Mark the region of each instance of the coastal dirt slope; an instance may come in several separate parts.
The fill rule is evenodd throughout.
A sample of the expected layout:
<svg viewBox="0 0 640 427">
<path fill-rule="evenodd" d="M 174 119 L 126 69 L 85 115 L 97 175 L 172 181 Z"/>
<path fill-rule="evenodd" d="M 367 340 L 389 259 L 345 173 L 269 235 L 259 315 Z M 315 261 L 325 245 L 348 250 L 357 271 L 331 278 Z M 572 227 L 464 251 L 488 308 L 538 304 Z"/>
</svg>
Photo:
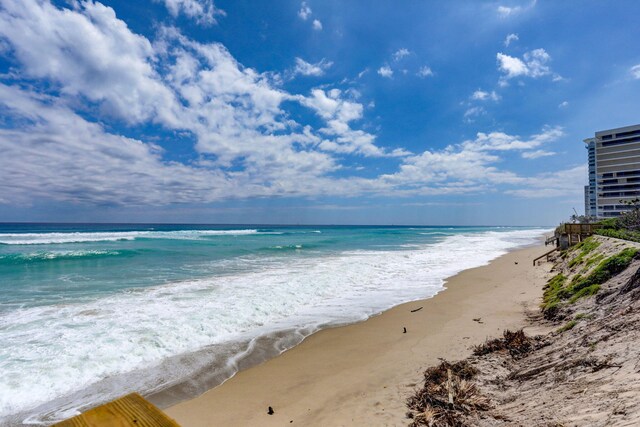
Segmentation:
<svg viewBox="0 0 640 427">
<path fill-rule="evenodd" d="M 508 333 L 475 349 L 475 355 L 463 361 L 465 370 L 450 365 L 440 366 L 427 371 L 426 384 L 408 401 L 412 409 L 408 414 L 411 425 L 541 426 L 640 426 L 640 298 L 640 260 L 638 244 L 599 236 L 595 236 L 577 247 L 557 255 L 550 279 L 546 285 L 540 313 L 530 319 L 533 324 L 552 326 L 552 332 L 535 337 L 520 334 L 516 337 Z M 438 369 L 442 372 L 452 371 L 451 381 L 446 375 L 434 376 L 433 371 Z M 449 404 L 449 391 L 454 394 L 453 405 Z"/>
</svg>

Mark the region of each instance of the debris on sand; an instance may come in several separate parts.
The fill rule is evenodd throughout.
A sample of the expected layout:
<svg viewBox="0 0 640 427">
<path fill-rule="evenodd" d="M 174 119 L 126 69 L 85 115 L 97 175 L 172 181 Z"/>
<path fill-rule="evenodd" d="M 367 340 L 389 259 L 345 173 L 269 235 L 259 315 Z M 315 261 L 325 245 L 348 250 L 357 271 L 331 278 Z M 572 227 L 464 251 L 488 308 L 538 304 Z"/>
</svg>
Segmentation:
<svg viewBox="0 0 640 427">
<path fill-rule="evenodd" d="M 410 426 L 419 426 L 424 425 L 437 427 L 442 426 L 464 425 L 464 419 L 474 411 L 483 411 L 490 408 L 490 400 L 480 393 L 475 383 L 471 381 L 479 371 L 466 361 L 459 362 L 452 364 L 443 360 L 440 365 L 427 369 L 424 374 L 424 386 L 408 399 L 407 405 L 409 409 L 407 416 L 413 420 Z"/>
<path fill-rule="evenodd" d="M 522 329 L 515 332 L 505 330 L 503 334 L 503 338 L 499 338 L 488 340 L 484 343 L 474 347 L 473 352 L 474 355 L 479 356 L 489 354 L 494 352 L 507 350 L 512 357 L 517 358 L 526 355 L 534 349 L 534 339 L 527 337 Z"/>
</svg>

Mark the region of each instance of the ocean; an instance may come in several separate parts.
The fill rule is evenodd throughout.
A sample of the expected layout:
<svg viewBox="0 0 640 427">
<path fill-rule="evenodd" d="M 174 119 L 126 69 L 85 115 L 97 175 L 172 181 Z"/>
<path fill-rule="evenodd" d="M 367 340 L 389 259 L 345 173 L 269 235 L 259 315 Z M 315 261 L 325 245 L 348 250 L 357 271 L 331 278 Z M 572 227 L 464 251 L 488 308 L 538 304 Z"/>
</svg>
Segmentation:
<svg viewBox="0 0 640 427">
<path fill-rule="evenodd" d="M 460 271 L 485 264 L 512 249 L 533 243 L 548 229 L 511 227 L 243 226 L 140 224 L 0 224 L 0 425 L 27 424 L 46 425 L 74 415 L 88 407 L 136 390 L 162 406 L 196 395 L 232 376 L 236 371 L 283 352 L 319 329 L 361 321 L 401 303 L 434 295 L 443 289 L 444 280 Z"/>
</svg>

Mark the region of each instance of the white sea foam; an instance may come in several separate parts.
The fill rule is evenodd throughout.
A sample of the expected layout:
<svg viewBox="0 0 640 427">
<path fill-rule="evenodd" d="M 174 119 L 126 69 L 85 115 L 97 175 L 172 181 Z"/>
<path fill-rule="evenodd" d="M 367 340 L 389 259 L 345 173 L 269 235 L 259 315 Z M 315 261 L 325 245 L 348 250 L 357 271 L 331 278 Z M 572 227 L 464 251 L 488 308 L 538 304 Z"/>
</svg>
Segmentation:
<svg viewBox="0 0 640 427">
<path fill-rule="evenodd" d="M 65 232 L 43 233 L 0 233 L 0 244 L 13 245 L 35 245 L 92 242 L 134 240 L 138 238 L 159 239 L 200 239 L 207 236 L 217 236 L 263 234 L 283 234 L 280 232 L 260 232 L 254 229 L 239 229 L 237 230 L 190 230 L 168 231 L 139 231 L 117 232 Z"/>
<path fill-rule="evenodd" d="M 121 254 L 122 252 L 114 250 L 74 250 L 72 251 L 41 251 L 25 253 L 9 254 L 0 255 L 0 263 L 24 263 L 40 261 L 47 261 L 59 259 L 70 259 L 89 258 L 107 256 L 116 256 Z"/>
<path fill-rule="evenodd" d="M 294 329 L 305 335 L 324 325 L 339 324 L 357 321 L 397 304 L 418 298 L 433 296 L 442 289 L 443 280 L 465 269 L 485 264 L 512 248 L 532 242 L 541 234 L 541 230 L 504 231 L 449 236 L 437 243 L 405 250 L 387 251 L 352 251 L 330 256 L 288 259 L 277 258 L 267 267 L 254 271 L 126 291 L 87 303 L 57 306 L 22 308 L 0 316 L 0 424 L 10 416 L 83 389 L 104 379 L 155 366 L 173 356 L 193 352 L 208 346 L 247 339 L 272 332 Z M 127 385 L 138 390 L 156 389 L 187 374 L 184 370 L 165 372 L 158 368 L 156 374 L 141 376 L 139 384 Z M 123 392 L 122 387 L 110 389 L 99 387 L 74 397 L 74 404 L 108 400 Z M 64 416 L 69 416 L 74 411 L 67 406 Z M 39 419 L 36 413 L 31 421 Z"/>
</svg>

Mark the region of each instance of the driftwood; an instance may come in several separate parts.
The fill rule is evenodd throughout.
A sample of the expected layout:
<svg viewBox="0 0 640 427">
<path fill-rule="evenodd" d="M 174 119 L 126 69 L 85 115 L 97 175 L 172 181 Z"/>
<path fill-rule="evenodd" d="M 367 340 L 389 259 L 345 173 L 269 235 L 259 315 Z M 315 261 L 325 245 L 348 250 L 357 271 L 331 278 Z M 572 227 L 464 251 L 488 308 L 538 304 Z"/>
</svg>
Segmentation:
<svg viewBox="0 0 640 427">
<path fill-rule="evenodd" d="M 449 404 L 453 406 L 454 403 L 453 398 L 452 376 L 452 373 L 450 367 L 448 370 L 447 368 L 447 373 L 448 377 L 447 382 L 448 398 Z"/>
<path fill-rule="evenodd" d="M 423 308 L 422 306 L 416 309 L 410 311 L 413 313 L 414 313 L 421 310 Z"/>
</svg>

